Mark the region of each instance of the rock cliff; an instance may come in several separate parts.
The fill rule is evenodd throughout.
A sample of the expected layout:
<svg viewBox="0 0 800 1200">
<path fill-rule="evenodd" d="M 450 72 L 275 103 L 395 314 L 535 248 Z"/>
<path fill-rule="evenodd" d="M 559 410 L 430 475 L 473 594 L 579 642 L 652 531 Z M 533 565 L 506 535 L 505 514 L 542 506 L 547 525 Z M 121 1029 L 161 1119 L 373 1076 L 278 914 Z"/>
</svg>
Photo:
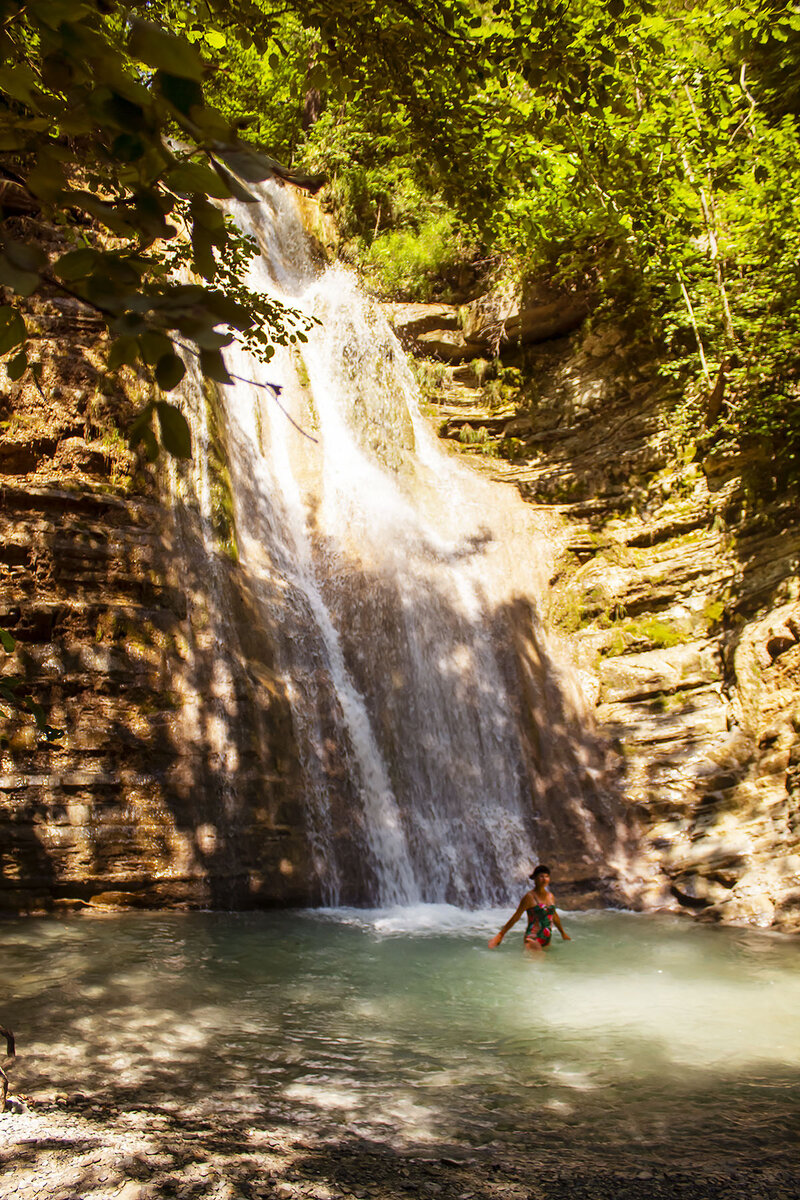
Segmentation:
<svg viewBox="0 0 800 1200">
<path fill-rule="evenodd" d="M 417 372 L 439 432 L 497 478 L 514 484 L 528 501 L 548 508 L 561 522 L 560 554 L 547 600 L 550 622 L 562 632 L 609 752 L 611 772 L 637 834 L 638 851 L 625 868 L 637 904 L 686 910 L 704 918 L 791 930 L 800 928 L 800 528 L 794 498 L 782 495 L 759 451 L 733 458 L 677 451 L 671 432 L 674 400 L 631 335 L 618 328 L 586 329 L 579 297 L 487 297 L 462 309 L 444 305 L 388 306 L 400 338 L 417 356 Z"/>
<path fill-rule="evenodd" d="M 622 863 L 632 902 L 787 930 L 800 928 L 800 588 L 797 583 L 800 531 L 792 499 L 769 487 L 769 466 L 758 458 L 677 457 L 670 434 L 670 397 L 621 329 L 585 329 L 585 302 L 538 289 L 521 297 L 488 297 L 466 306 L 391 306 L 400 337 L 416 353 L 418 373 L 438 430 L 485 469 L 552 514 L 560 533 L 547 608 L 576 665 L 606 751 L 606 779 L 625 805 L 638 848 Z M 196 510 L 169 502 L 180 468 L 147 466 L 130 453 L 118 429 L 141 402 L 143 382 L 130 375 L 122 391 L 101 372 L 98 329 L 69 300 L 39 302 L 34 313 L 45 371 L 40 383 L 7 386 L 0 411 L 1 623 L 18 642 L 1 669 L 21 674 L 65 736 L 51 745 L 39 740 L 29 720 L 12 721 L 0 753 L 0 906 L 15 910 L 124 904 L 236 906 L 317 901 L 304 827 L 301 774 L 289 707 L 273 658 L 276 631 L 251 618 L 254 591 L 238 560 L 225 491 L 225 434 L 212 427 L 214 545 L 209 547 Z"/>
<path fill-rule="evenodd" d="M 130 417 L 144 384 L 131 375 L 124 393 L 103 375 L 98 354 L 100 330 L 69 301 L 38 302 L 33 315 L 45 370 L 39 389 L 32 382 L 5 387 L 0 414 L 0 625 L 13 635 L 18 647 L 0 663 L 4 674 L 17 673 L 64 735 L 52 745 L 41 741 L 28 718 L 9 722 L 0 752 L 0 908 L 15 910 L 126 904 L 240 907 L 255 903 L 313 903 L 301 807 L 299 775 L 288 702 L 274 670 L 270 634 L 248 619 L 251 590 L 220 520 L 219 545 L 208 556 L 196 512 L 171 506 L 165 473 L 176 468 L 160 464 L 161 478 L 129 452 L 117 426 Z M 215 636 L 221 622 L 231 633 L 222 646 Z M 226 610 L 210 621 L 212 604 Z M 218 586 L 207 587 L 212 570 Z"/>
</svg>

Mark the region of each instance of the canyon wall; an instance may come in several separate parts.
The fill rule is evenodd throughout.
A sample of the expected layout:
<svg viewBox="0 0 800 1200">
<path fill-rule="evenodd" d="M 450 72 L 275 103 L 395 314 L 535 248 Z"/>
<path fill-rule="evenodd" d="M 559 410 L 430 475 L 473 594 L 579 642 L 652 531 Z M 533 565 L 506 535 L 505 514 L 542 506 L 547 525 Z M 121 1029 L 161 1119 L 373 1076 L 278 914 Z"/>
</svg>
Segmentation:
<svg viewBox="0 0 800 1200">
<path fill-rule="evenodd" d="M 461 309 L 446 305 L 388 306 L 399 335 L 414 354 L 431 421 L 480 470 L 513 487 L 552 518 L 555 558 L 545 614 L 576 666 L 595 727 L 597 771 L 624 810 L 623 827 L 635 836 L 618 859 L 593 871 L 575 862 L 576 899 L 616 895 L 632 904 L 787 930 L 800 928 L 800 588 L 797 581 L 800 533 L 793 500 L 774 486 L 762 454 L 725 458 L 704 450 L 678 456 L 669 431 L 670 398 L 623 329 L 587 327 L 582 302 L 541 290 L 522 299 L 487 297 Z M 170 502 L 186 468 L 163 462 L 151 467 L 130 452 L 118 430 L 142 402 L 144 383 L 131 374 L 120 388 L 101 372 L 100 329 L 68 299 L 37 302 L 34 316 L 45 369 L 42 380 L 6 387 L 0 414 L 0 623 L 18 642 L 1 669 L 20 674 L 64 735 L 48 745 L 27 717 L 10 719 L 0 751 L 0 907 L 16 911 L 133 904 L 225 907 L 319 903 L 303 808 L 303 781 L 288 699 L 274 659 L 278 627 L 269 628 L 237 551 L 226 479 L 226 439 L 209 401 L 213 547 L 195 507 Z M 559 852 L 557 830 L 542 827 L 548 853 Z"/>
<path fill-rule="evenodd" d="M 29 380 L 5 387 L 0 414 L 0 624 L 18 643 L 2 662 L 3 675 L 17 674 L 64 736 L 48 744 L 38 735 L 30 718 L 18 715 L 4 723 L 0 760 L 0 908 L 19 911 L 127 904 L 239 907 L 257 903 L 302 904 L 317 900 L 309 868 L 301 801 L 300 776 L 288 702 L 274 667 L 271 631 L 251 619 L 251 585 L 236 561 L 235 540 L 225 514 L 223 437 L 214 442 L 218 470 L 216 546 L 209 559 L 196 510 L 170 503 L 169 472 L 182 469 L 163 461 L 154 469 L 129 451 L 119 431 L 140 403 L 145 384 L 130 373 L 122 385 L 110 382 L 101 369 L 101 331 L 70 299 L 31 304 L 44 371 L 40 386 Z"/>
</svg>

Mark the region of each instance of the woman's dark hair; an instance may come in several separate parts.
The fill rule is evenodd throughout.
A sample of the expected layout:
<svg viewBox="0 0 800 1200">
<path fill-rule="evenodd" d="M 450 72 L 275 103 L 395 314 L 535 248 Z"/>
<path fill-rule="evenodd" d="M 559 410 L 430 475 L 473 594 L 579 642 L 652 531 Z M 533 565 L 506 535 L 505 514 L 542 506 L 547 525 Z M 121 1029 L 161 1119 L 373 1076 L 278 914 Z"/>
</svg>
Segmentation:
<svg viewBox="0 0 800 1200">
<path fill-rule="evenodd" d="M 545 874 L 549 875 L 551 874 L 549 866 L 540 863 L 534 870 L 528 878 L 535 880 L 541 875 Z"/>
</svg>

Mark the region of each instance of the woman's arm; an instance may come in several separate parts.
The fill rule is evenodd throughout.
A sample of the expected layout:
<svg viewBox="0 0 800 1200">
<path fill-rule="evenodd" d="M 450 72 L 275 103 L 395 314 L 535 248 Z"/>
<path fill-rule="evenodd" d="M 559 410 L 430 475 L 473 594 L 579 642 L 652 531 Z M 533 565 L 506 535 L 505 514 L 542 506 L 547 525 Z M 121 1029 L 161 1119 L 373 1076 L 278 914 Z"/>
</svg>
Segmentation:
<svg viewBox="0 0 800 1200">
<path fill-rule="evenodd" d="M 563 940 L 571 940 L 571 937 L 565 932 L 562 924 L 557 912 L 553 912 L 553 921 L 560 933 Z"/>
<path fill-rule="evenodd" d="M 526 893 L 515 912 L 509 920 L 496 935 L 490 939 L 488 944 L 490 948 L 494 949 L 500 944 L 504 936 L 519 919 L 529 906 L 527 902 L 528 900 L 528 894 Z"/>
</svg>

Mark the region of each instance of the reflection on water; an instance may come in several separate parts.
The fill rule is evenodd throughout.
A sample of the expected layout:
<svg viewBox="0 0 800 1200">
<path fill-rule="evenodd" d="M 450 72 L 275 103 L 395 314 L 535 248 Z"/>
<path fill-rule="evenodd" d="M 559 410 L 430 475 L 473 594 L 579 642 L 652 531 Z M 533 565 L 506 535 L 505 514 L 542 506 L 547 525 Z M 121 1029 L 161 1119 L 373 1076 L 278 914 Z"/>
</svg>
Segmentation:
<svg viewBox="0 0 800 1200">
<path fill-rule="evenodd" d="M 521 1144 L 532 1137 L 606 1153 L 633 1140 L 645 1151 L 683 1138 L 712 1140 L 718 1150 L 761 1125 L 771 1139 L 789 1138 L 800 1091 L 800 943 L 763 934 L 698 927 L 678 919 L 617 913 L 566 914 L 565 922 L 574 939 L 532 963 L 521 954 L 521 933 L 515 929 L 496 953 L 485 945 L 507 912 L 466 913 L 440 905 L 376 913 L 351 910 L 269 914 L 138 914 L 68 920 L 11 920 L 0 925 L 6 994 L 1 1016 L 17 1033 L 20 1056 L 14 1087 L 26 1092 L 81 1091 L 126 1104 L 154 1105 L 198 1115 L 220 1106 L 259 1119 L 306 1121 L 323 1130 L 338 1125 L 401 1146 L 442 1140 L 480 1146 L 496 1140 Z"/>
</svg>

